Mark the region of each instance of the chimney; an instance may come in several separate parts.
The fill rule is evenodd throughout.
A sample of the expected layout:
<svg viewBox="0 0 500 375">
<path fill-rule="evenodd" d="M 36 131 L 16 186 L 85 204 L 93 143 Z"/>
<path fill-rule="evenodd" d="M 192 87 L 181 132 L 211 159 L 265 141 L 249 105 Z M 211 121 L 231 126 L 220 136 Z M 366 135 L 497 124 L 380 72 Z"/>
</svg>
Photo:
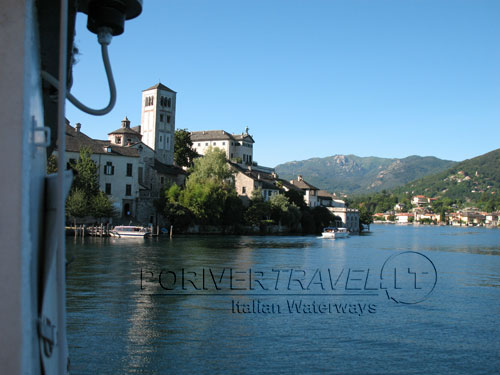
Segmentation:
<svg viewBox="0 0 500 375">
<path fill-rule="evenodd" d="M 80 133 L 81 125 L 81 123 L 76 123 L 75 127 L 75 131 L 78 133 Z"/>
<path fill-rule="evenodd" d="M 298 175 L 297 181 L 298 180 L 299 181 L 303 181 L 302 175 Z"/>
<path fill-rule="evenodd" d="M 272 174 L 271 174 L 274 179 L 277 179 L 278 175 L 277 176 L 276 172 L 272 172 Z"/>
</svg>

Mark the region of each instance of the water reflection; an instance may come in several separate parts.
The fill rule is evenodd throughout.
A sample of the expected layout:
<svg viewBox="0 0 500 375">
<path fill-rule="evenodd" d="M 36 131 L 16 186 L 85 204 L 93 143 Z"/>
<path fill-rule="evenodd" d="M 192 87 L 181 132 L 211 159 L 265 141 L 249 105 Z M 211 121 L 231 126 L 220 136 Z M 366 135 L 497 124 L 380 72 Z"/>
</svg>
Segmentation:
<svg viewBox="0 0 500 375">
<path fill-rule="evenodd" d="M 68 239 L 68 255 L 75 258 L 68 271 L 68 321 L 70 352 L 75 374 L 187 373 L 232 373 L 236 372 L 277 373 L 289 372 L 308 373 L 494 373 L 500 366 L 497 354 L 500 349 L 497 338 L 500 330 L 491 308 L 500 301 L 500 256 L 500 239 L 500 231 L 480 228 L 412 227 L 373 225 L 371 234 L 339 240 L 327 240 L 315 237 L 279 236 L 259 237 L 237 236 L 177 237 L 173 239 L 149 239 L 131 242 L 96 238 Z M 408 250 L 422 252 L 432 260 L 438 272 L 438 283 L 430 298 L 419 305 L 405 306 L 390 301 L 383 295 L 368 297 L 302 297 L 304 303 L 358 304 L 377 304 L 377 314 L 301 314 L 247 315 L 230 312 L 232 300 L 250 304 L 257 299 L 262 303 L 280 304 L 286 309 L 288 296 L 209 295 L 162 295 L 157 281 L 159 270 L 237 269 L 242 270 L 302 269 L 309 270 L 330 268 L 336 272 L 344 268 L 379 269 L 391 254 Z M 141 290 L 141 270 L 151 271 L 155 274 Z"/>
</svg>

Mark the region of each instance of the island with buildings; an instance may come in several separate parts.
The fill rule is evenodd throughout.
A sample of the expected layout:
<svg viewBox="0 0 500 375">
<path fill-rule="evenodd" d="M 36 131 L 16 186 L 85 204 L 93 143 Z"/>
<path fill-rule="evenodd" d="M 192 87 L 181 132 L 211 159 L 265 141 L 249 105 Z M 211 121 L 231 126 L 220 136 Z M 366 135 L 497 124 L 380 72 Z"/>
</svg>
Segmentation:
<svg viewBox="0 0 500 375">
<path fill-rule="evenodd" d="M 132 222 L 142 225 L 166 226 L 171 224 L 158 207 L 158 202 L 165 198 L 165 193 L 172 185 L 184 186 L 189 175 L 189 169 L 174 162 L 176 105 L 176 92 L 163 84 L 159 83 L 142 91 L 141 124 L 133 127 L 127 117 L 122 120 L 121 126 L 107 135 L 107 140 L 94 139 L 87 136 L 83 125 L 77 122 L 73 127 L 67 121 L 66 130 L 66 162 L 69 167 L 77 162 L 82 149 L 89 150 L 91 158 L 96 166 L 99 189 L 107 195 L 113 203 L 115 214 L 114 222 Z M 189 133 L 192 150 L 201 158 L 211 150 L 217 149 L 225 153 L 227 166 L 231 172 L 231 182 L 243 208 L 248 208 L 256 198 L 265 202 L 271 202 L 279 195 L 299 195 L 303 201 L 296 204 L 317 212 L 329 213 L 333 225 L 347 228 L 351 232 L 358 232 L 360 228 L 360 217 L 358 209 L 348 208 L 345 202 L 333 194 L 312 185 L 299 176 L 292 180 L 280 179 L 273 168 L 258 165 L 254 159 L 255 141 L 247 126 L 244 131 L 237 134 L 222 130 L 193 131 Z M 324 218 L 320 225 L 329 224 Z M 313 215 L 307 220 L 316 220 Z"/>
</svg>

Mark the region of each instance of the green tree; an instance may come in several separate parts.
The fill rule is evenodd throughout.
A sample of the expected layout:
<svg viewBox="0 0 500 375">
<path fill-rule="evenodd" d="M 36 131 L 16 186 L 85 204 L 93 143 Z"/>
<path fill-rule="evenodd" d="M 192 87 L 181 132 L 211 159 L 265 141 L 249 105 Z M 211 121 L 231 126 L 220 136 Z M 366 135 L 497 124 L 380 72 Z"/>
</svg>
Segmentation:
<svg viewBox="0 0 500 375">
<path fill-rule="evenodd" d="M 363 206 L 359 208 L 360 212 L 360 217 L 359 221 L 360 227 L 360 231 L 362 231 L 365 226 L 369 226 L 372 222 L 373 224 L 373 217 L 372 213 L 365 207 Z"/>
<path fill-rule="evenodd" d="M 252 225 L 260 225 L 263 221 L 271 219 L 271 203 L 264 201 L 261 188 L 253 189 L 250 200 L 250 205 L 244 214 L 244 218 L 246 223 Z"/>
<path fill-rule="evenodd" d="M 302 209 L 306 208 L 306 204 L 304 200 L 304 192 L 293 189 L 289 189 L 291 190 L 286 191 L 284 195 L 288 198 L 290 202 L 294 204 L 298 207 Z"/>
<path fill-rule="evenodd" d="M 171 203 L 179 203 L 182 192 L 182 188 L 178 185 L 174 183 L 165 191 L 165 196 L 168 202 Z"/>
<path fill-rule="evenodd" d="M 66 201 L 66 214 L 74 219 L 75 223 L 77 218 L 82 218 L 88 215 L 89 211 L 89 207 L 88 200 L 85 193 L 78 189 L 73 189 L 70 193 Z"/>
<path fill-rule="evenodd" d="M 258 188 L 257 188 L 252 191 L 250 199 L 252 203 L 255 203 L 260 201 L 264 201 L 262 189 L 260 187 Z"/>
<path fill-rule="evenodd" d="M 300 208 L 295 205 L 296 204 L 291 204 L 286 212 L 283 213 L 282 218 L 282 223 L 290 228 L 291 231 L 296 231 L 298 228 L 299 223 L 300 225 L 302 214 Z"/>
<path fill-rule="evenodd" d="M 314 218 L 309 209 L 305 209 L 303 210 L 302 211 L 301 221 L 302 231 L 303 233 L 308 234 L 315 233 L 315 230 L 316 231 Z"/>
<path fill-rule="evenodd" d="M 99 190 L 98 194 L 93 197 L 90 202 L 90 207 L 91 207 L 90 211 L 92 215 L 96 218 L 101 220 L 103 218 L 109 218 L 115 216 L 116 212 L 114 207 L 111 201 L 107 195 L 103 192 Z"/>
<path fill-rule="evenodd" d="M 295 204 L 291 203 L 285 195 L 279 194 L 278 195 L 274 195 L 270 198 L 269 202 L 271 206 L 271 217 L 274 221 L 287 226 L 291 229 L 295 230 L 300 222 L 301 214 L 300 210 Z"/>
<path fill-rule="evenodd" d="M 186 182 L 186 187 L 179 195 L 179 202 L 193 213 L 198 222 L 205 224 L 221 224 L 228 197 L 235 193 L 232 177 L 232 173 L 227 163 L 225 152 L 219 149 L 209 148 L 204 156 L 196 159 L 193 166 L 192 171 Z"/>
<path fill-rule="evenodd" d="M 50 174 L 57 173 L 58 167 L 58 157 L 53 154 L 49 156 L 47 160 L 47 173 Z"/>
<path fill-rule="evenodd" d="M 177 165 L 183 167 L 191 167 L 193 164 L 193 160 L 198 156 L 197 152 L 192 149 L 192 143 L 190 133 L 187 129 L 179 129 L 175 131 L 174 142 L 174 160 Z"/>
<path fill-rule="evenodd" d="M 193 213 L 186 207 L 178 203 L 167 202 L 162 212 L 162 213 L 168 221 L 174 228 L 175 232 L 181 231 L 188 227 L 193 220 Z"/>
<path fill-rule="evenodd" d="M 99 193 L 98 168 L 95 162 L 91 158 L 92 153 L 90 149 L 86 147 L 80 148 L 80 159 L 72 167 L 75 173 L 72 189 L 78 189 L 83 192 L 89 200 L 95 196 Z"/>
<path fill-rule="evenodd" d="M 318 206 L 311 209 L 311 214 L 312 214 L 315 225 L 315 233 L 321 233 L 324 227 L 330 226 L 334 221 L 335 217 L 326 207 Z"/>
<path fill-rule="evenodd" d="M 222 215 L 223 217 L 223 225 L 237 225 L 242 223 L 243 217 L 244 208 L 241 199 L 237 196 L 236 192 L 231 191 L 228 195 L 225 203 Z"/>
<path fill-rule="evenodd" d="M 175 183 L 165 190 L 164 195 L 155 201 L 155 206 L 158 212 L 165 217 L 170 225 L 173 225 L 174 231 L 178 232 L 188 227 L 193 220 L 194 216 L 191 211 L 180 203 L 183 192 L 182 188 Z"/>
<path fill-rule="evenodd" d="M 203 157 L 198 158 L 194 160 L 194 164 L 189 177 L 186 183 L 186 188 L 193 184 L 204 183 L 208 181 L 214 181 L 221 185 L 227 185 L 228 181 L 232 176 L 231 170 L 227 163 L 225 151 L 215 148 L 209 147 L 209 148 Z"/>
<path fill-rule="evenodd" d="M 226 200 L 229 194 L 229 192 L 220 184 L 212 180 L 209 180 L 204 183 L 199 182 L 195 183 L 188 183 L 185 190 L 183 191 L 181 203 L 192 211 L 198 221 L 203 224 L 220 224 Z"/>
<path fill-rule="evenodd" d="M 245 220 L 248 224 L 255 225 L 259 225 L 265 220 L 270 220 L 271 209 L 271 205 L 267 202 L 258 200 L 254 202 L 249 206 L 244 215 Z"/>
</svg>

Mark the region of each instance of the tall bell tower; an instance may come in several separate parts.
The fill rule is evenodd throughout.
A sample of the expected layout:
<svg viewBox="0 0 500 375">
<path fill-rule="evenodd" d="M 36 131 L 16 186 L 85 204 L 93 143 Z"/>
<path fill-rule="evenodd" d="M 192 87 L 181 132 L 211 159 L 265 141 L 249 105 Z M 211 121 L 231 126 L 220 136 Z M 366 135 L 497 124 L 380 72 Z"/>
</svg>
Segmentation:
<svg viewBox="0 0 500 375">
<path fill-rule="evenodd" d="M 156 152 L 156 159 L 168 165 L 172 165 L 174 160 L 174 144 L 175 122 L 176 92 L 162 84 L 159 83 L 143 91 L 142 92 L 141 131 L 142 141 Z"/>
</svg>

